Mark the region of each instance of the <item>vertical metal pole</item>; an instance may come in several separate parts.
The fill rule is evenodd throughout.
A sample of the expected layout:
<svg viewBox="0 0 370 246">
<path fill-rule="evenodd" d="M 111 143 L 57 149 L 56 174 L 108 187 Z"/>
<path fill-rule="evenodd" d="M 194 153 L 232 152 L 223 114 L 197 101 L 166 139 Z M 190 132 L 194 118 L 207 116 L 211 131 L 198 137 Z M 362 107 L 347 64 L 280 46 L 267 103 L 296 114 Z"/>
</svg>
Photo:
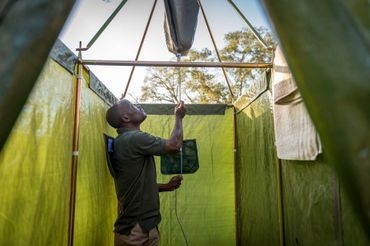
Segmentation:
<svg viewBox="0 0 370 246">
<path fill-rule="evenodd" d="M 238 203 L 239 196 L 238 194 L 239 190 L 238 177 L 239 179 L 237 172 L 238 162 L 237 164 L 238 157 L 237 159 L 238 149 L 237 128 L 237 115 L 235 106 L 233 106 L 233 129 L 234 147 L 234 151 L 233 149 L 234 155 L 233 154 L 234 162 L 234 183 L 235 189 L 234 187 L 235 197 L 235 201 L 234 199 L 235 207 L 235 215 L 236 229 L 235 233 L 236 243 L 237 246 L 241 245 L 239 234 L 240 232 L 240 228 L 238 216 L 239 214 L 239 201 Z"/>
<path fill-rule="evenodd" d="M 77 71 L 75 92 L 74 111 L 74 123 L 73 132 L 72 155 L 71 175 L 70 188 L 70 200 L 69 205 L 70 209 L 69 214 L 68 240 L 68 245 L 73 246 L 74 232 L 75 207 L 76 195 L 77 168 L 78 158 L 79 132 L 80 126 L 80 112 L 81 96 L 82 74 L 82 64 L 80 63 L 81 57 L 81 51 L 79 51 L 79 61 L 77 64 Z M 81 47 L 81 41 L 80 43 L 80 49 Z"/>
<path fill-rule="evenodd" d="M 277 158 L 277 160 L 275 160 L 276 182 L 277 202 L 278 214 L 279 234 L 279 238 L 280 246 L 284 246 L 285 244 L 285 237 L 284 222 L 283 203 L 282 188 L 281 169 L 281 160 Z"/>
<path fill-rule="evenodd" d="M 284 219 L 283 192 L 282 181 L 281 160 L 276 156 L 275 164 L 276 178 L 276 183 L 277 203 L 278 214 L 279 234 L 279 238 L 280 246 L 284 246 L 286 244 L 285 239 L 285 226 Z M 271 49 L 272 55 L 272 63 L 274 62 L 275 54 L 274 50 Z M 269 80 L 271 81 L 266 81 L 266 90 L 272 85 L 268 84 L 273 80 Z M 275 131 L 275 128 L 273 128 L 273 131 Z"/>
<path fill-rule="evenodd" d="M 334 231 L 336 243 L 337 246 L 342 246 L 344 245 L 343 236 L 343 226 L 342 213 L 341 196 L 340 185 L 336 174 L 333 169 L 333 211 L 334 225 L 335 233 Z"/>
<path fill-rule="evenodd" d="M 216 44 L 211 30 L 206 16 L 202 5 L 200 0 L 197 0 L 198 3 L 202 13 L 203 17 L 205 21 L 206 26 L 212 41 L 214 47 L 218 58 L 219 62 L 223 62 L 221 61 L 221 57 L 220 55 Z M 231 96 L 232 102 L 234 99 L 234 95 L 232 91 L 231 85 L 225 70 L 223 67 L 222 70 L 229 90 Z"/>
<path fill-rule="evenodd" d="M 147 33 L 149 26 L 151 22 L 152 18 L 157 2 L 157 0 L 155 0 L 153 4 L 153 6 L 150 13 L 149 18 L 146 25 L 141 41 L 138 49 L 137 54 L 135 58 L 135 61 L 138 61 L 139 56 L 141 52 L 142 47 Z M 136 67 L 134 66 L 133 66 L 130 73 L 127 84 L 121 98 L 122 99 L 126 96 L 134 71 Z"/>
</svg>

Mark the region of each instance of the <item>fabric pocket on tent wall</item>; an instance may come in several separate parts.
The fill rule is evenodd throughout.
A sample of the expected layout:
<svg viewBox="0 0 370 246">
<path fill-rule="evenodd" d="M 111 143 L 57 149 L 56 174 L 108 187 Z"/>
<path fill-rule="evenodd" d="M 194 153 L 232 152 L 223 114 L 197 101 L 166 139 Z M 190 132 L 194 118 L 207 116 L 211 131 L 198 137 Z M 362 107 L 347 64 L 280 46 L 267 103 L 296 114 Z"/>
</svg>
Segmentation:
<svg viewBox="0 0 370 246">
<path fill-rule="evenodd" d="M 113 163 L 114 157 L 114 138 L 105 134 L 103 134 L 105 143 L 105 147 L 107 162 L 108 168 L 112 177 L 115 178 L 117 177 L 116 172 L 114 168 L 114 161 Z"/>
<path fill-rule="evenodd" d="M 191 174 L 196 172 L 199 168 L 199 163 L 197 147 L 195 138 L 190 140 L 184 140 L 182 148 L 183 150 L 183 160 L 182 173 L 181 170 L 181 158 L 180 153 L 170 154 L 161 156 L 161 174 Z"/>
</svg>

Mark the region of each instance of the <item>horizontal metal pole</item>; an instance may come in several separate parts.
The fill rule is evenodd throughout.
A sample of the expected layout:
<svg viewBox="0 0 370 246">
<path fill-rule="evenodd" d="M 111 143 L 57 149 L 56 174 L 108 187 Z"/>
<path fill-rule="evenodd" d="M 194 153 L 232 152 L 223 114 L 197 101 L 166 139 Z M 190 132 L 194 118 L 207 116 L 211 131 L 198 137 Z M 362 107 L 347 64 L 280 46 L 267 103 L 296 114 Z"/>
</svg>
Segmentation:
<svg viewBox="0 0 370 246">
<path fill-rule="evenodd" d="M 186 62 L 164 61 L 139 61 L 117 60 L 82 60 L 83 65 L 91 65 L 114 66 L 135 66 L 158 67 L 204 67 L 225 68 L 272 68 L 272 63 L 237 63 L 215 62 Z"/>
</svg>

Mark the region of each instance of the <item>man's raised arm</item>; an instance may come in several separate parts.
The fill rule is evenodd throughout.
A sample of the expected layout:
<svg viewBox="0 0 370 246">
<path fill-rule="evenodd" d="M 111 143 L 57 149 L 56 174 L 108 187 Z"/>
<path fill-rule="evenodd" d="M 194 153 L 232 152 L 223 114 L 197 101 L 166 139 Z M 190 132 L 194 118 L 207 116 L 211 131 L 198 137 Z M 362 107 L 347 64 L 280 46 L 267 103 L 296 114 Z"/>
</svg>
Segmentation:
<svg viewBox="0 0 370 246">
<path fill-rule="evenodd" d="M 184 106 L 184 102 L 182 101 L 176 106 L 175 113 L 176 120 L 175 121 L 175 125 L 170 138 L 166 140 L 165 149 L 165 153 L 171 153 L 178 152 L 182 146 L 183 136 L 182 120 L 186 114 L 186 110 Z"/>
</svg>

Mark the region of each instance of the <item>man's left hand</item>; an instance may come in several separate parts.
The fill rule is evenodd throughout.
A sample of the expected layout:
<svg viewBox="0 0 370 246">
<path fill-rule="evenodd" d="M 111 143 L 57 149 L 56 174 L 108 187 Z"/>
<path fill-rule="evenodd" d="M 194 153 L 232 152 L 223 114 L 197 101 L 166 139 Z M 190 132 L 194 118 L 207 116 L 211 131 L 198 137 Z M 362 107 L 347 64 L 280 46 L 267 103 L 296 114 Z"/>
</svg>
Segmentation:
<svg viewBox="0 0 370 246">
<path fill-rule="evenodd" d="M 172 177 L 170 181 L 167 184 L 170 191 L 172 191 L 179 188 L 181 184 L 182 179 L 183 181 L 183 177 L 182 175 L 179 175 Z"/>
</svg>

